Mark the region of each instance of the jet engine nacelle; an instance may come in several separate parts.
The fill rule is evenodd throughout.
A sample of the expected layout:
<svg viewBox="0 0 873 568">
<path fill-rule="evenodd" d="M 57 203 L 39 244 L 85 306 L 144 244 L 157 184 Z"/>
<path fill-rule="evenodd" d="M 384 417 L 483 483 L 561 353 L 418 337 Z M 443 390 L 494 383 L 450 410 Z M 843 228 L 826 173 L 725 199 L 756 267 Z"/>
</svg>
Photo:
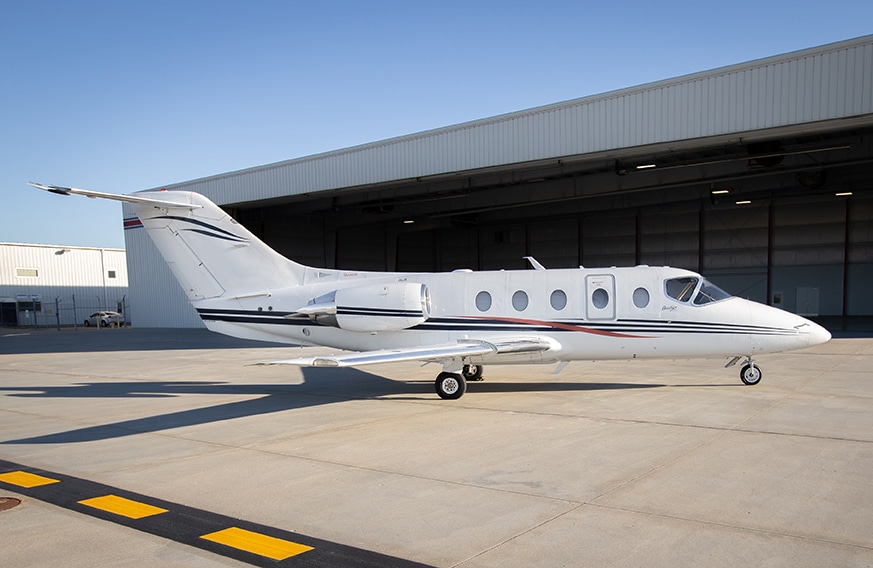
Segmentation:
<svg viewBox="0 0 873 568">
<path fill-rule="evenodd" d="M 345 330 L 360 332 L 393 331 L 406 329 L 424 322 L 430 316 L 430 296 L 426 285 L 420 283 L 395 282 L 384 284 L 372 284 L 340 289 L 314 299 L 309 305 L 299 311 L 299 313 L 308 313 L 313 321 Z"/>
</svg>

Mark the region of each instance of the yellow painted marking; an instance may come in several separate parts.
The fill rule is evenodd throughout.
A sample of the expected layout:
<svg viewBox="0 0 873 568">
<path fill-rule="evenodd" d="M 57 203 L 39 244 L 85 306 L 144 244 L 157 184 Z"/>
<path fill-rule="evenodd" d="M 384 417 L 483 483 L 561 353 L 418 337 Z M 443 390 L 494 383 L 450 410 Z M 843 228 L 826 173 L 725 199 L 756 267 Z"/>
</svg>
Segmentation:
<svg viewBox="0 0 873 568">
<path fill-rule="evenodd" d="M 168 510 L 143 503 L 142 503 L 113 495 L 108 495 L 79 501 L 80 504 L 106 511 L 133 519 L 138 519 L 166 512 Z"/>
<path fill-rule="evenodd" d="M 201 536 L 200 538 L 277 560 L 282 560 L 312 550 L 312 547 L 234 527 L 219 531 Z"/>
<path fill-rule="evenodd" d="M 59 480 L 21 471 L 17 471 L 1 474 L 0 475 L 0 481 L 27 488 L 36 487 L 61 482 Z"/>
</svg>

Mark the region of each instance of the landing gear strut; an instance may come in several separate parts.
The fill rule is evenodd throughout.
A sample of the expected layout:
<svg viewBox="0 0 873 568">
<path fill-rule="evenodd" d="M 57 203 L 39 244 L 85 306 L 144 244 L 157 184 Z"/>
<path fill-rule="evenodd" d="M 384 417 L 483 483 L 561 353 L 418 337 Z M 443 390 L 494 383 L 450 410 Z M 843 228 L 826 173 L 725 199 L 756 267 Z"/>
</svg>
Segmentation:
<svg viewBox="0 0 873 568">
<path fill-rule="evenodd" d="M 435 383 L 435 389 L 437 394 L 443 399 L 458 399 L 466 392 L 466 380 L 462 374 L 458 374 L 446 372 L 442 372 L 437 377 Z"/>
</svg>

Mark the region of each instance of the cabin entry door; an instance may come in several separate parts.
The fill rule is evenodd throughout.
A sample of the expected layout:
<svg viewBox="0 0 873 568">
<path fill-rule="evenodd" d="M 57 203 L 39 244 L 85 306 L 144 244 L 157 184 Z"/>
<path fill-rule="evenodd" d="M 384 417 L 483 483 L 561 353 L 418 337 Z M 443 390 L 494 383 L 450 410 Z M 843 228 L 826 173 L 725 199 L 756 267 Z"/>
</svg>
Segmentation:
<svg viewBox="0 0 873 568">
<path fill-rule="evenodd" d="M 614 275 L 608 274 L 602 275 L 590 275 L 586 276 L 586 303 L 587 319 L 592 320 L 606 320 L 615 319 L 616 315 L 615 282 Z"/>
</svg>

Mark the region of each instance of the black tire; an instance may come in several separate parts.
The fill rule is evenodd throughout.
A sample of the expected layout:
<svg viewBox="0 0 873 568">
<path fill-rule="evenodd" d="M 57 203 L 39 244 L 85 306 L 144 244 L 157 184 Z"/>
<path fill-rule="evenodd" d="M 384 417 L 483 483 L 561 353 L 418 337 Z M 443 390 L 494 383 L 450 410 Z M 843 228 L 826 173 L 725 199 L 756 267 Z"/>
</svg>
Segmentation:
<svg viewBox="0 0 873 568">
<path fill-rule="evenodd" d="M 90 327 L 90 323 L 89 320 L 85 320 L 83 324 L 86 327 Z"/>
<path fill-rule="evenodd" d="M 104 327 L 103 328 L 107 327 L 107 322 L 104 320 L 100 320 L 100 327 Z"/>
<path fill-rule="evenodd" d="M 466 392 L 466 381 L 462 375 L 453 373 L 443 372 L 438 375 L 435 382 L 435 388 L 436 392 L 441 398 L 450 400 L 459 399 Z"/>
<path fill-rule="evenodd" d="M 740 378 L 743 383 L 747 385 L 755 385 L 759 383 L 762 377 L 762 373 L 759 367 L 753 364 L 747 364 L 742 369 L 740 373 Z"/>
<path fill-rule="evenodd" d="M 483 373 L 483 366 L 475 364 L 469 364 L 463 366 L 462 373 L 463 376 L 466 381 L 481 381 Z"/>
</svg>

